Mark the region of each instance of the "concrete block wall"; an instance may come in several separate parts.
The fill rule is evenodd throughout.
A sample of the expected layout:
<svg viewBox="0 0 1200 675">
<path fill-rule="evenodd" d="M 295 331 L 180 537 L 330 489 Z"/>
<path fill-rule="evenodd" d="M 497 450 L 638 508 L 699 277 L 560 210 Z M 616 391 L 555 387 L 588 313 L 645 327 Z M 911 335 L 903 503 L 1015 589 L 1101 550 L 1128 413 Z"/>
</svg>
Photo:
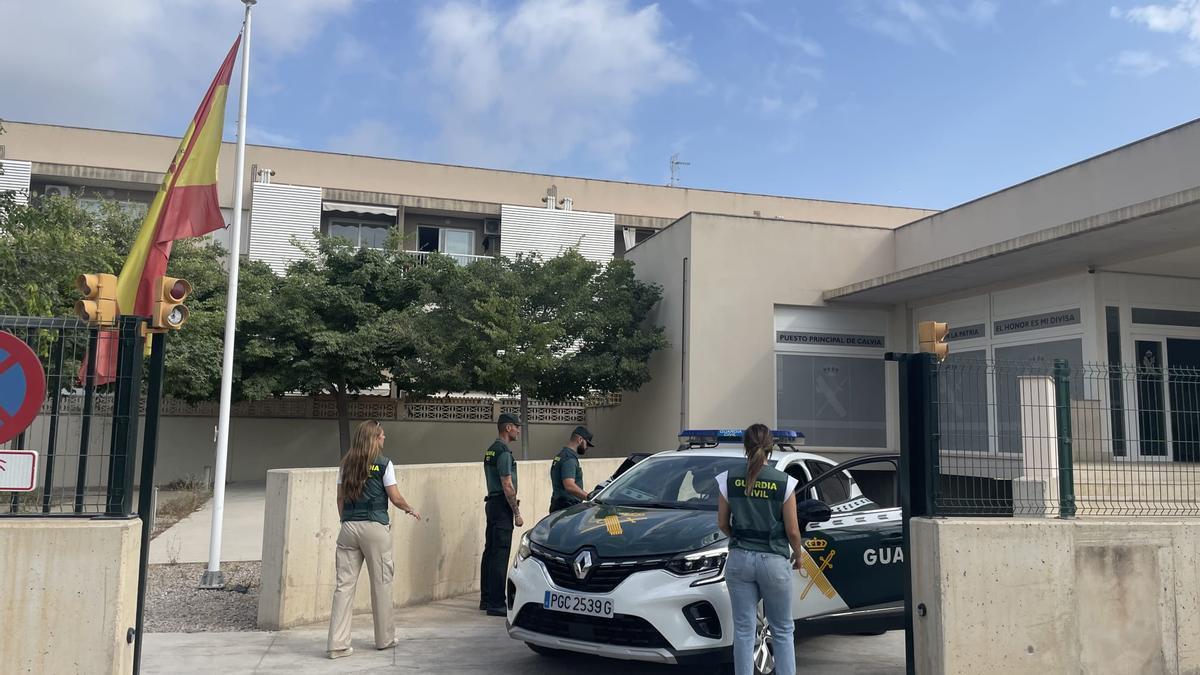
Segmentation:
<svg viewBox="0 0 1200 675">
<path fill-rule="evenodd" d="M 464 463 L 396 466 L 398 489 L 423 517 L 419 522 L 393 509 L 391 514 L 395 569 L 393 596 L 395 606 L 419 604 L 479 590 L 479 564 L 484 542 L 483 496 L 487 493 L 480 462 Z M 260 629 L 274 630 L 328 621 L 335 578 L 335 543 L 339 528 L 336 504 L 336 468 L 270 470 L 267 475 L 262 571 L 258 621 Z M 518 482 L 525 527 L 514 532 L 513 553 L 517 548 L 521 535 L 547 514 L 550 499 L 549 460 L 518 462 Z M 611 475 L 624 459 L 583 459 L 585 490 Z M 369 611 L 369 584 L 364 570 L 360 579 L 355 603 L 356 613 Z"/>
<path fill-rule="evenodd" d="M 958 519 L 913 519 L 911 542 L 917 672 L 930 675 L 948 674 L 1141 673 L 1196 674 L 1200 666 L 1200 520 L 1105 519 Z"/>
<path fill-rule="evenodd" d="M 132 673 L 134 646 L 127 641 L 127 631 L 135 626 L 136 600 L 141 520 L 39 519 L 0 518 L 0 581 L 0 673 Z"/>
</svg>

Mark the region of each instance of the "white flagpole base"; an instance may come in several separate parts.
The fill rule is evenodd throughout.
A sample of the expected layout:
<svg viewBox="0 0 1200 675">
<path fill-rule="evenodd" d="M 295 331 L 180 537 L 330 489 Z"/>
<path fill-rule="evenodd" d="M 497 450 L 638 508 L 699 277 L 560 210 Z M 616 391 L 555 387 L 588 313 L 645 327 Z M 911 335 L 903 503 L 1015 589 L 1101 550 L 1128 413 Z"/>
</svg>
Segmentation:
<svg viewBox="0 0 1200 675">
<path fill-rule="evenodd" d="M 207 590 L 223 590 L 225 586 L 225 579 L 223 571 L 218 570 L 216 571 L 205 571 L 200 582 L 199 588 Z"/>
</svg>

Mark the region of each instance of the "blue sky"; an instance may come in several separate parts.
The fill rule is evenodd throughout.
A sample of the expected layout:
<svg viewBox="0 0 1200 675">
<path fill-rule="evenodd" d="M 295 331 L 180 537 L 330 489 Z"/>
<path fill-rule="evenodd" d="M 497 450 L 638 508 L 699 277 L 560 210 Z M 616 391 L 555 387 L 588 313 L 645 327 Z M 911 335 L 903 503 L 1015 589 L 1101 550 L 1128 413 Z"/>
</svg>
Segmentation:
<svg viewBox="0 0 1200 675">
<path fill-rule="evenodd" d="M 255 11 L 249 123 L 251 142 L 432 161 L 665 184 L 670 154 L 681 153 L 683 186 L 944 209 L 1200 116 L 1200 0 L 1109 2 L 1090 0 L 673 0 L 656 4 L 633 0 L 508 0 L 441 2 L 374 0 L 260 0 Z M 0 118 L 180 134 L 239 27 L 241 4 L 235 0 L 101 1 L 86 0 L 0 1 L 0 12 L 14 29 L 0 47 Z M 235 100 L 227 116 L 232 139 Z"/>
</svg>

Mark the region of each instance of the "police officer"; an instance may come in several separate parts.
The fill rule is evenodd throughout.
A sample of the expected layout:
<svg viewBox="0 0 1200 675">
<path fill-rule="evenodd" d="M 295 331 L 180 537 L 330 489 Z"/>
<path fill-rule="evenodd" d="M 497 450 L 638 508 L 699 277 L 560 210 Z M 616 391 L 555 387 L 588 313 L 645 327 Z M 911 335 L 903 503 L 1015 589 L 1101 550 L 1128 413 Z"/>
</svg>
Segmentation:
<svg viewBox="0 0 1200 675">
<path fill-rule="evenodd" d="M 578 426 L 574 430 L 568 442 L 553 460 L 550 469 L 550 477 L 552 485 L 552 495 L 549 508 L 550 513 L 567 508 L 586 499 L 587 495 L 583 487 L 583 475 L 579 457 L 586 454 L 589 448 L 594 447 L 593 436 L 589 430 L 582 426 Z"/>
<path fill-rule="evenodd" d="M 505 413 L 499 416 L 497 423 L 498 437 L 485 452 L 483 466 L 488 493 L 485 499 L 486 528 L 485 535 L 485 546 L 481 562 L 481 591 L 480 610 L 486 611 L 489 616 L 506 616 L 505 589 L 506 571 L 509 560 L 514 526 L 521 527 L 525 525 L 519 508 L 517 464 L 508 445 L 519 439 L 521 421 L 517 416 Z"/>
</svg>

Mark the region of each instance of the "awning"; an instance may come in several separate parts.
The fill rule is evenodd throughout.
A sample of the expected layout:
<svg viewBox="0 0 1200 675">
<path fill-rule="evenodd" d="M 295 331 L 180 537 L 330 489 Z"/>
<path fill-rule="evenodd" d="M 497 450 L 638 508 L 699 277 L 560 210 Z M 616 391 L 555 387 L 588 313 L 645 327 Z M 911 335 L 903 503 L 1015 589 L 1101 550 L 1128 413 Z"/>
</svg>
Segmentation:
<svg viewBox="0 0 1200 675">
<path fill-rule="evenodd" d="M 823 299 L 830 303 L 896 304 L 970 290 L 1026 277 L 1093 268 L 1101 270 L 1139 259 L 1200 246 L 1200 232 L 1195 225 L 1200 219 L 1200 186 L 993 244 L 957 255 L 824 292 Z"/>
<path fill-rule="evenodd" d="M 329 211 L 388 216 L 395 217 L 398 212 L 397 207 L 391 206 L 368 205 L 326 201 L 322 203 L 322 211 Z"/>
</svg>

